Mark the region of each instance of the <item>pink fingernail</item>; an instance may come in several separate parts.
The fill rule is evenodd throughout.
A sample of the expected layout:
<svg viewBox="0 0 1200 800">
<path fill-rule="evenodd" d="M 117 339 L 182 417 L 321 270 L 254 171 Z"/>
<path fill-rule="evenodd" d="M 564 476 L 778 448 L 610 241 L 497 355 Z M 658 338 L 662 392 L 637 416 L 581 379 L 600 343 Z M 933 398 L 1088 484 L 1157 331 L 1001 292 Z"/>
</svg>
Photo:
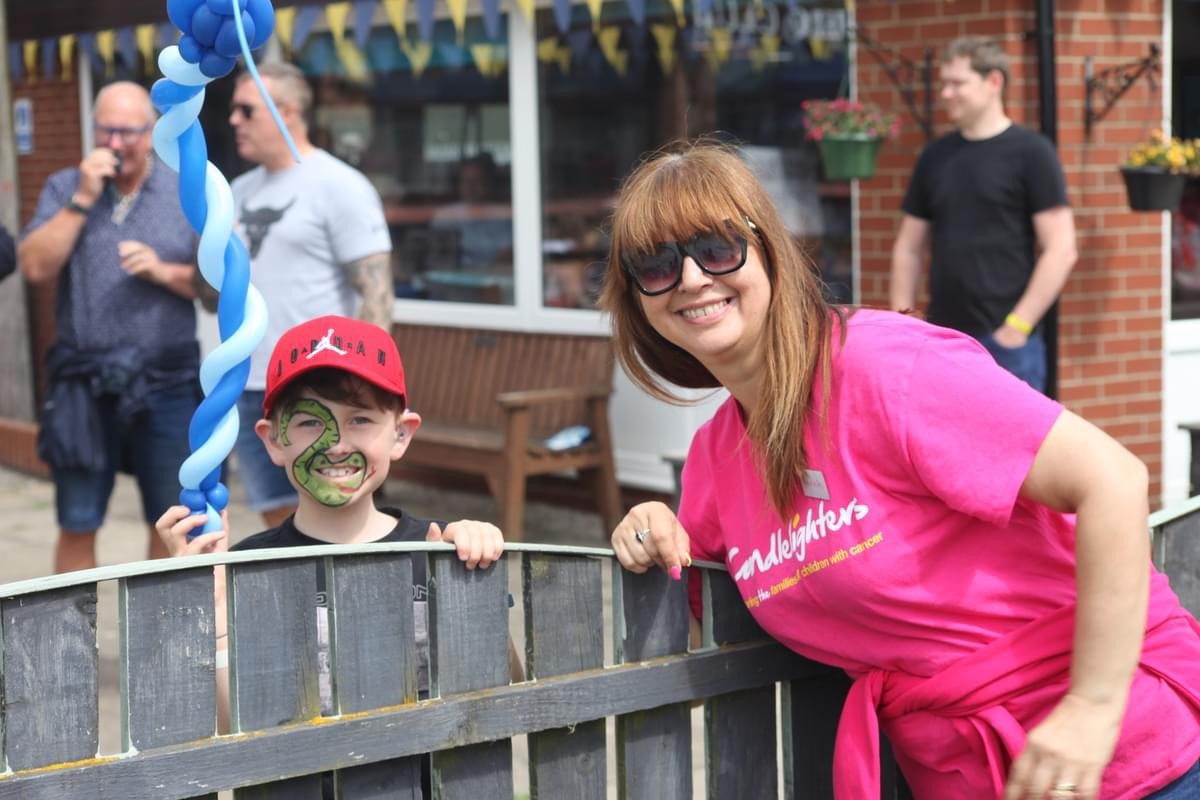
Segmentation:
<svg viewBox="0 0 1200 800">
<path fill-rule="evenodd" d="M 681 568 L 679 565 L 675 565 L 670 568 L 669 573 L 672 579 L 676 581 L 681 580 L 682 573 L 681 572 Z"/>
</svg>

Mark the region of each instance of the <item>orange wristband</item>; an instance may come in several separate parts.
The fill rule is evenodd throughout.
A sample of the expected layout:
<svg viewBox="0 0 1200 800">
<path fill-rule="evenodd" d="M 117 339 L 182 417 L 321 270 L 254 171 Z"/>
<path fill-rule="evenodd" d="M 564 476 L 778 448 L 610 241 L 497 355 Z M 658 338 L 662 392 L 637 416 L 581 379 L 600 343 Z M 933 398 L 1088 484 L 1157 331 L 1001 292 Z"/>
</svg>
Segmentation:
<svg viewBox="0 0 1200 800">
<path fill-rule="evenodd" d="M 1015 329 L 1028 336 L 1033 332 L 1034 326 L 1014 313 L 1010 312 L 1005 319 L 1006 324 Z"/>
</svg>

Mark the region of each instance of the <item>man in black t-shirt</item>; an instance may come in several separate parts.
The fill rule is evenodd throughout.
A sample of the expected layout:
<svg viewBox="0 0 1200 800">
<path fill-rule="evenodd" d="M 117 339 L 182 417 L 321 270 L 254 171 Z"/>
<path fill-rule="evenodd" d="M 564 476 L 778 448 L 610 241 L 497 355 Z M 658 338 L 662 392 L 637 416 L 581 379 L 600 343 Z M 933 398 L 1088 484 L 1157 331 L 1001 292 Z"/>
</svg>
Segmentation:
<svg viewBox="0 0 1200 800">
<path fill-rule="evenodd" d="M 976 37 L 963 37 L 950 44 L 941 66 L 942 98 L 958 130 L 933 142 L 921 153 L 903 203 L 904 215 L 892 254 L 890 304 L 896 310 L 914 309 L 926 250 L 931 251 L 928 321 L 965 332 L 981 341 L 1001 365 L 1039 390 L 1045 391 L 1046 349 L 1040 322 L 1060 292 L 1076 260 L 1075 231 L 1062 168 L 1053 145 L 1042 135 L 1012 123 L 1003 110 L 1003 94 L 1009 75 L 1006 55 L 996 43 Z"/>
</svg>

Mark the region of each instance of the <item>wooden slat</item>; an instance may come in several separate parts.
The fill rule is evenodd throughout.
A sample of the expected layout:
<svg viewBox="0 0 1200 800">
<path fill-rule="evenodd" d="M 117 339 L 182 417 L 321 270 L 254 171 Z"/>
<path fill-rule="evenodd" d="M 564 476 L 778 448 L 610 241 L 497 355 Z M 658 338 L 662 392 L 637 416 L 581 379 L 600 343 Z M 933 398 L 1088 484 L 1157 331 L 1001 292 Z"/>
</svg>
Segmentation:
<svg viewBox="0 0 1200 800">
<path fill-rule="evenodd" d="M 773 643 L 754 643 L 694 654 L 667 657 L 644 665 L 609 668 L 459 695 L 347 719 L 315 720 L 262 731 L 252 736 L 223 737 L 95 762 L 87 767 L 17 773 L 0 780 L 0 800 L 57 800 L 97 796 L 97 787 L 105 788 L 101 797 L 117 800 L 142 797 L 169 800 L 193 796 L 200 790 L 221 788 L 418 754 L 444 747 L 465 745 L 566 726 L 575 722 L 693 700 L 827 671 Z"/>
<path fill-rule="evenodd" d="M 431 690 L 444 699 L 459 693 L 507 685 L 509 681 L 507 559 L 500 560 L 487 569 L 465 570 L 455 554 L 437 553 L 430 556 L 430 608 Z M 432 780 L 435 796 L 445 800 L 485 800 L 512 797 L 511 742 L 504 740 L 436 752 L 432 758 Z"/>
<path fill-rule="evenodd" d="M 199 568 L 180 572 L 137 577 L 122 581 L 119 602 L 121 646 L 120 660 L 123 739 L 124 749 L 144 750 L 215 735 L 216 729 L 215 668 L 214 658 L 216 623 L 214 616 L 213 568 Z"/>
<path fill-rule="evenodd" d="M 785 774 L 785 782 L 791 779 L 785 789 L 785 798 L 833 798 L 832 777 L 834 741 L 842 707 L 851 682 L 841 671 L 825 668 L 826 674 L 784 684 L 782 697 Z"/>
<path fill-rule="evenodd" d="M 96 632 L 97 591 L 94 583 L 2 600 L 1 606 L 3 617 L 3 702 L 4 734 L 7 768 L 21 770 L 95 757 L 98 746 L 98 656 Z"/>
<path fill-rule="evenodd" d="M 707 796 L 711 800 L 727 798 L 773 798 L 778 796 L 776 761 L 776 698 L 774 685 L 735 693 L 721 695 L 705 702 L 705 723 Z"/>
<path fill-rule="evenodd" d="M 322 784 L 320 775 L 309 775 L 257 786 L 241 788 L 234 791 L 234 800 L 322 800 Z"/>
<path fill-rule="evenodd" d="M 413 556 L 392 554 L 332 558 L 326 589 L 329 600 L 335 709 L 344 714 L 415 702 L 418 695 L 418 666 L 413 611 Z M 342 771 L 338 777 L 342 800 L 377 800 L 421 797 L 420 756 L 369 764 Z"/>
<path fill-rule="evenodd" d="M 715 645 L 768 638 L 748 610 L 732 578 L 727 573 L 706 569 L 691 571 L 690 579 L 695 579 L 703 576 L 703 586 L 704 608 L 712 608 L 711 615 L 705 613 L 705 623 L 712 629 L 705 632 Z"/>
<path fill-rule="evenodd" d="M 1158 534 L 1160 541 L 1159 549 L 1162 558 L 1163 570 L 1169 578 L 1171 586 L 1179 597 L 1182 605 L 1194 616 L 1200 615 L 1200 511 L 1171 521 L 1163 525 Z"/>
<path fill-rule="evenodd" d="M 229 570 L 231 624 L 229 632 L 232 715 L 234 731 L 253 731 L 311 718 L 320 714 L 318 681 L 316 615 L 317 561 L 307 560 L 230 565 Z"/>
<path fill-rule="evenodd" d="M 525 559 L 523 571 L 526 623 L 526 667 L 531 680 L 603 667 L 603 607 L 601 562 L 597 559 L 528 554 Z M 573 798 L 602 800 L 606 792 L 606 749 L 604 720 L 598 720 L 529 735 L 531 799 Z"/>
<path fill-rule="evenodd" d="M 690 708 L 684 703 L 617 717 L 617 748 L 619 795 L 625 798 L 691 798 L 692 792 Z M 687 647 L 688 621 L 686 585 L 684 581 L 674 581 L 657 568 L 639 576 L 614 568 L 620 586 L 613 594 L 621 597 L 620 610 L 614 609 L 614 616 L 623 619 L 623 637 L 619 640 L 618 659 L 626 663 L 684 651 Z"/>
</svg>

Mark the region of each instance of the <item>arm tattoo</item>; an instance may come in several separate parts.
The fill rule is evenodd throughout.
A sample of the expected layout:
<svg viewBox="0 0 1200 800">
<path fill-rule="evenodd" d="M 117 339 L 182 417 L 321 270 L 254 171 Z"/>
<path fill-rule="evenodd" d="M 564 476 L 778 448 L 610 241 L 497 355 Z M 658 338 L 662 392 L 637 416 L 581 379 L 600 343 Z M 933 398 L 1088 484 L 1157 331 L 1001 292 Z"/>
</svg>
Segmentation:
<svg viewBox="0 0 1200 800">
<path fill-rule="evenodd" d="M 393 322 L 394 295 L 391 280 L 390 253 L 381 252 L 358 259 L 344 265 L 349 280 L 362 296 L 362 303 L 359 314 L 359 318 L 390 330 Z"/>
</svg>

